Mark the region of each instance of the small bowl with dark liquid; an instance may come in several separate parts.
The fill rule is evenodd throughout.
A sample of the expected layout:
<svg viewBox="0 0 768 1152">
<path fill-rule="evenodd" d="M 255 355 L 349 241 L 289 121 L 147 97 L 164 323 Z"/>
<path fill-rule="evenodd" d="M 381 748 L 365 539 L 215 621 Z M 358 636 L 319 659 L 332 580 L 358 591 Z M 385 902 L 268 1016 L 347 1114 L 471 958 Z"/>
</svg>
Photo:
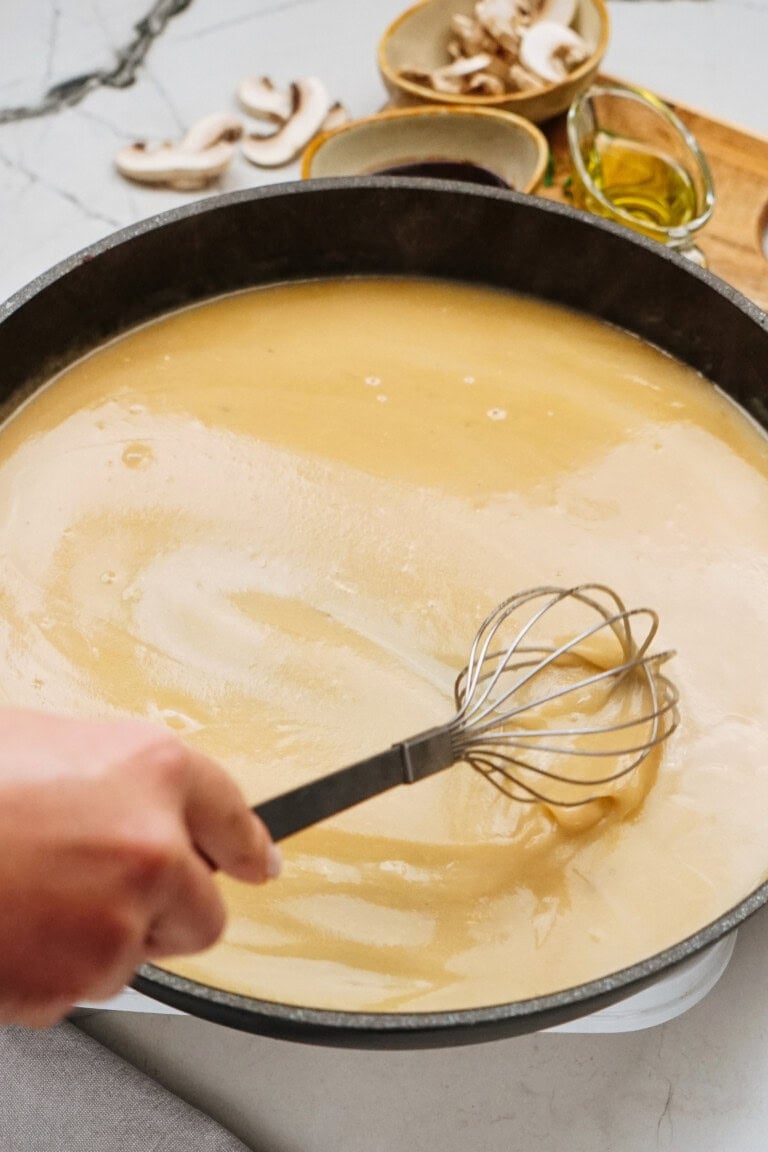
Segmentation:
<svg viewBox="0 0 768 1152">
<path fill-rule="evenodd" d="M 504 188 L 510 187 L 504 179 L 488 169 L 472 162 L 464 161 L 450 161 L 431 159 L 431 160 L 408 162 L 393 165 L 378 169 L 372 174 L 415 177 L 450 180 Z"/>
<path fill-rule="evenodd" d="M 307 148 L 302 161 L 302 178 L 369 175 L 373 174 L 455 180 L 529 193 L 535 190 L 543 176 L 548 161 L 548 144 L 541 131 L 529 122 L 511 113 L 467 108 L 426 106 L 391 110 L 350 122 L 335 130 L 318 136 Z"/>
</svg>

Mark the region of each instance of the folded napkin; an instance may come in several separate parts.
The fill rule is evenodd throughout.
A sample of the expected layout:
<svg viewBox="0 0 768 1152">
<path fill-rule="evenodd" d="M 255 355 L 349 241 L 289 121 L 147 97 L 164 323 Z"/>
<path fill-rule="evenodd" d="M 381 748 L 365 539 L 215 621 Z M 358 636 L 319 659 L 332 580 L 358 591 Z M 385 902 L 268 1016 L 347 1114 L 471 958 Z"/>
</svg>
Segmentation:
<svg viewBox="0 0 768 1152">
<path fill-rule="evenodd" d="M 5 1152 L 247 1152 L 246 1147 L 211 1118 L 195 1109 L 67 1022 L 52 1029 L 41 1031 L 0 1027 L 0 1148 Z"/>
</svg>

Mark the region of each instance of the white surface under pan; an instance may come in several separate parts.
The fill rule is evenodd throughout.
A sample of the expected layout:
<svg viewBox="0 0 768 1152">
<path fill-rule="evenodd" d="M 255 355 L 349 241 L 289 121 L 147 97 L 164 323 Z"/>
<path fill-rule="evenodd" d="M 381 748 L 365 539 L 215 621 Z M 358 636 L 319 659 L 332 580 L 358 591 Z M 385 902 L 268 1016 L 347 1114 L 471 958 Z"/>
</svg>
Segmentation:
<svg viewBox="0 0 768 1152">
<path fill-rule="evenodd" d="M 737 933 L 734 932 L 681 964 L 644 990 L 616 1004 L 571 1022 L 548 1030 L 552 1032 L 583 1033 L 617 1033 L 634 1031 L 657 1026 L 680 1015 L 701 1001 L 715 985 L 725 971 L 733 953 Z M 117 996 L 103 1003 L 82 1002 L 79 1007 L 114 1011 L 184 1015 L 176 1009 L 148 997 L 130 988 L 126 988 Z"/>
</svg>

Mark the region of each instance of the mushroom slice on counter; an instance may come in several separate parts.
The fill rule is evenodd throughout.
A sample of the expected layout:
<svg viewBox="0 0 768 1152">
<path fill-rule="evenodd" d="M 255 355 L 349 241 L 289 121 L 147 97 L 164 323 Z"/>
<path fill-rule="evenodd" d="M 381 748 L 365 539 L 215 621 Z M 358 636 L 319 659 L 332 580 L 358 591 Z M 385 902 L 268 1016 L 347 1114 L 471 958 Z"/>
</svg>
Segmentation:
<svg viewBox="0 0 768 1152">
<path fill-rule="evenodd" d="M 230 163 L 235 151 L 235 143 L 240 139 L 243 129 L 240 119 L 226 112 L 205 117 L 194 125 L 179 144 L 164 143 L 155 147 L 139 142 L 121 149 L 114 160 L 121 175 L 136 182 L 166 186 L 181 190 L 194 190 L 206 187 L 220 176 Z"/>
<path fill-rule="evenodd" d="M 335 101 L 331 106 L 321 126 L 321 131 L 325 132 L 329 132 L 341 126 L 349 121 L 350 117 L 349 113 L 344 105 L 340 101 Z"/>
<path fill-rule="evenodd" d="M 270 168 L 285 165 L 295 158 L 321 128 L 331 109 L 331 104 L 326 87 L 318 78 L 310 77 L 298 81 L 291 85 L 291 110 L 288 119 L 271 135 L 252 134 L 245 137 L 242 143 L 242 150 L 244 157 L 256 166 Z"/>
<path fill-rule="evenodd" d="M 520 51 L 520 61 L 524 68 L 546 81 L 555 83 L 565 78 L 569 71 L 588 58 L 590 53 L 588 45 L 573 29 L 551 21 L 541 21 L 528 28 L 523 34 Z"/>
<path fill-rule="evenodd" d="M 237 86 L 237 98 L 244 111 L 255 118 L 268 120 L 280 124 L 288 120 L 291 114 L 293 105 L 291 89 L 277 89 L 269 77 L 249 77 L 242 80 Z"/>
<path fill-rule="evenodd" d="M 239 116 L 228 113 L 215 113 L 203 118 L 192 126 L 184 137 L 179 146 L 181 151 L 192 153 L 203 152 L 221 143 L 236 143 L 243 134 L 243 123 Z"/>
</svg>

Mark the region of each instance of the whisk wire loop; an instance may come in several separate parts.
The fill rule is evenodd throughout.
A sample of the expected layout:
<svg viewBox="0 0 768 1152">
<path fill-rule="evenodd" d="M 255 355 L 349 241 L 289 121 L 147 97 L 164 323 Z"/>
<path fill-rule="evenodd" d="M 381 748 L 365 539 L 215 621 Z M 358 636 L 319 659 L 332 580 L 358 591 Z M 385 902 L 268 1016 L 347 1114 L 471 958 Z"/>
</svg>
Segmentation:
<svg viewBox="0 0 768 1152">
<path fill-rule="evenodd" d="M 633 659 L 625 661 L 617 666 L 602 670 L 579 680 L 577 684 L 570 684 L 518 705 L 504 713 L 506 722 L 575 692 L 580 692 L 599 683 L 618 679 L 637 669 L 647 670 L 648 658 L 644 655 L 639 655 Z M 498 716 L 499 707 L 534 678 L 536 674 L 551 666 L 576 643 L 599 630 L 601 626 L 597 626 L 574 641 L 562 646 L 537 663 L 533 672 L 512 686 L 485 708 L 477 717 L 472 719 L 472 729 L 475 733 L 497 729 L 498 718 L 483 723 L 488 716 Z M 670 651 L 652 657 L 657 665 L 663 660 L 671 658 L 674 653 Z M 494 677 L 495 684 L 503 673 L 514 669 L 502 667 Z M 614 723 L 608 730 L 614 731 L 624 726 Z M 636 726 L 643 721 L 630 721 L 630 726 Z M 520 665 L 514 665 L 515 671 Z"/>
<path fill-rule="evenodd" d="M 588 803 L 602 795 L 591 790 L 608 787 L 634 770 L 667 739 L 678 723 L 676 688 L 659 669 L 674 653 L 648 654 L 659 627 L 658 615 L 649 608 L 628 609 L 618 595 L 605 585 L 587 584 L 573 588 L 541 587 L 522 592 L 505 600 L 484 620 L 473 643 L 467 665 L 458 676 L 455 687 L 457 713 L 450 725 L 458 754 L 508 795 L 572 808 Z M 553 619 L 563 628 L 559 608 L 589 613 L 589 622 L 568 630 L 566 641 L 539 640 L 538 631 L 545 626 L 557 635 Z M 592 759 L 612 763 L 612 770 L 601 774 L 568 772 L 568 764 Z M 618 647 L 606 659 L 589 654 L 589 644 L 597 642 L 602 634 Z M 516 615 L 536 604 L 505 645 L 497 646 L 503 629 L 514 624 Z M 552 723 L 551 715 L 570 698 L 575 701 L 571 716 L 565 726 Z M 534 779 L 565 786 L 568 795 L 547 793 Z M 645 626 L 639 639 L 632 631 L 642 619 Z M 538 714 L 542 719 L 533 728 L 525 724 Z M 620 709 L 629 709 L 629 719 Z"/>
<path fill-rule="evenodd" d="M 468 664 L 457 680 L 457 704 L 459 708 L 455 721 L 468 721 L 479 714 L 503 674 L 524 665 L 510 664 L 516 652 L 542 651 L 549 654 L 543 662 L 534 663 L 532 672 L 527 677 L 508 688 L 503 696 L 494 700 L 492 707 L 496 709 L 542 670 L 602 630 L 611 628 L 626 656 L 631 650 L 643 657 L 658 630 L 658 616 L 653 610 L 644 608 L 628 610 L 615 592 L 603 585 L 586 585 L 572 589 L 542 588 L 520 593 L 502 602 L 483 622 L 473 643 Z M 540 621 L 555 605 L 569 599 L 580 602 L 597 611 L 600 620 L 556 648 L 532 649 L 521 644 Z M 501 628 L 517 609 L 535 598 L 550 597 L 516 633 L 493 671 L 483 674 L 482 670 L 488 662 L 502 655 L 488 652 L 491 643 Z M 631 617 L 646 616 L 650 622 L 648 633 L 639 647 L 633 639 L 630 624 Z M 586 595 L 587 590 L 596 590 L 612 597 L 617 610 L 611 614 L 593 597 Z M 490 681 L 481 696 L 469 707 L 478 685 L 486 679 Z M 611 670 L 611 676 L 624 668 Z"/>
</svg>

